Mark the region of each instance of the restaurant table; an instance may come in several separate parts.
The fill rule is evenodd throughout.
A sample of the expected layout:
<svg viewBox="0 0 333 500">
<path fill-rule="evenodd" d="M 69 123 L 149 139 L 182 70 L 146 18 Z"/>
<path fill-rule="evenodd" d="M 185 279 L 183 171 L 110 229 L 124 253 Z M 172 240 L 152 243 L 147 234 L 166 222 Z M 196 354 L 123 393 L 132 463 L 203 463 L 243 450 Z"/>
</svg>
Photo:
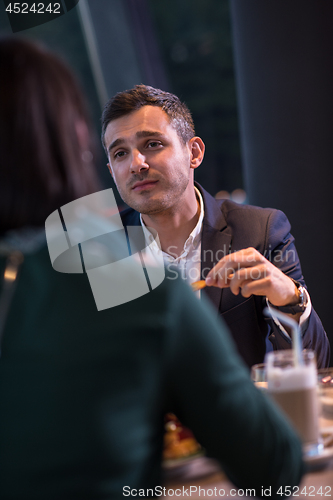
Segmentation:
<svg viewBox="0 0 333 500">
<path fill-rule="evenodd" d="M 231 498 L 235 500 L 242 498 L 256 498 L 250 490 L 246 495 L 246 490 L 239 490 L 229 481 L 217 462 L 203 456 L 186 461 L 177 466 L 166 468 L 164 474 L 164 484 L 165 490 L 162 498 L 168 500 L 178 498 L 183 498 L 200 499 L 205 498 L 220 499 Z M 329 453 L 327 460 L 310 464 L 310 470 L 305 474 L 298 489 L 294 488 L 290 490 L 294 494 L 289 497 L 291 498 L 315 500 L 333 499 L 333 441 L 327 449 Z M 320 428 L 326 431 L 333 434 L 333 420 L 328 420 L 320 418 Z M 268 490 L 265 497 L 270 498 Z"/>
</svg>

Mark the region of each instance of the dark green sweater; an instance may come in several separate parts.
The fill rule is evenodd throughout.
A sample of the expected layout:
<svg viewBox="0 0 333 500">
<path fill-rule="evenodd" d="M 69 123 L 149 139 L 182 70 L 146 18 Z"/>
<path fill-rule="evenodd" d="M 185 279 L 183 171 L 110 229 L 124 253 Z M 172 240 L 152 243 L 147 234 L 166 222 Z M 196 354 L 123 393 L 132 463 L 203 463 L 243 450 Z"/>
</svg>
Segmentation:
<svg viewBox="0 0 333 500">
<path fill-rule="evenodd" d="M 0 364 L 0 500 L 106 499 L 123 498 L 123 487 L 146 488 L 161 484 L 161 460 L 164 412 L 173 410 L 183 423 L 191 429 L 210 455 L 220 460 L 222 466 L 237 487 L 256 488 L 259 495 L 262 487 L 292 486 L 298 484 L 303 468 L 300 443 L 288 425 L 272 405 L 252 384 L 224 327 L 217 322 L 216 315 L 206 302 L 200 303 L 185 284 L 167 279 L 153 292 L 126 304 L 98 312 L 86 275 L 63 274 L 53 271 L 46 246 L 35 254 L 26 257 L 5 327 Z M 0 271 L 3 275 L 4 259 L 0 259 Z"/>
</svg>

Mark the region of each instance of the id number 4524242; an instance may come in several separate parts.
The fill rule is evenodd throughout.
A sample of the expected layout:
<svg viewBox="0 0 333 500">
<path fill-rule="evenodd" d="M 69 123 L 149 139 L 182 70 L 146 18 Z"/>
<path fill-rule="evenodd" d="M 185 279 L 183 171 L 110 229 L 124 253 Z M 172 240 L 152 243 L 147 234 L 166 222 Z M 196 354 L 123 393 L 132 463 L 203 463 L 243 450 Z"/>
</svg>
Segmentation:
<svg viewBox="0 0 333 500">
<path fill-rule="evenodd" d="M 276 493 L 278 495 L 285 496 L 289 496 L 293 495 L 295 497 L 300 497 L 305 496 L 310 497 L 314 497 L 318 498 L 318 496 L 325 497 L 332 497 L 332 486 L 322 486 L 318 487 L 310 486 L 305 486 L 301 488 L 297 486 L 291 487 L 287 486 L 283 487 L 281 486 Z"/>
<path fill-rule="evenodd" d="M 30 13 L 39 14 L 47 13 L 52 14 L 61 14 L 61 7 L 60 3 L 51 3 L 47 4 L 41 3 L 34 3 L 29 7 L 28 3 L 15 2 L 13 3 L 9 3 L 6 8 L 6 12 L 13 14 L 26 14 Z"/>
</svg>

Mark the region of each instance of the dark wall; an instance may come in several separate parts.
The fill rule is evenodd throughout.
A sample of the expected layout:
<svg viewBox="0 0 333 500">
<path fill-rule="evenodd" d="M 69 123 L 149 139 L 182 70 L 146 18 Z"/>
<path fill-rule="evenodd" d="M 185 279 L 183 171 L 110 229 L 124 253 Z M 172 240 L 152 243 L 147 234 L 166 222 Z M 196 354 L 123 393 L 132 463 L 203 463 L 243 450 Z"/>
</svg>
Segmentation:
<svg viewBox="0 0 333 500">
<path fill-rule="evenodd" d="M 332 214 L 333 208 L 332 174 L 333 160 L 333 3 L 326 0 L 245 0 L 230 0 L 232 20 L 241 130 L 245 185 L 250 203 L 282 209 L 289 217 L 302 265 L 303 272 L 315 307 L 322 320 L 333 346 L 333 333 L 331 287 L 333 280 L 333 270 L 330 257 L 333 246 Z"/>
</svg>

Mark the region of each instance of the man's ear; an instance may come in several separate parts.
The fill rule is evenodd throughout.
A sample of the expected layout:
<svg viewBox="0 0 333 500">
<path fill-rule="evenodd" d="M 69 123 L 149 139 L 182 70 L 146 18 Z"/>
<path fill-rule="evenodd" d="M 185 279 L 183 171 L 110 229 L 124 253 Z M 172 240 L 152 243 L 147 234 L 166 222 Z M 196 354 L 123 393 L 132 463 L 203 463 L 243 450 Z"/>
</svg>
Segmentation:
<svg viewBox="0 0 333 500">
<path fill-rule="evenodd" d="M 196 136 L 190 139 L 189 144 L 190 152 L 191 156 L 190 167 L 194 169 L 198 167 L 202 163 L 204 156 L 205 149 L 205 145 L 201 138 Z"/>
<path fill-rule="evenodd" d="M 111 166 L 108 162 L 107 165 L 107 166 L 111 175 L 112 179 L 113 178 L 113 174 Z"/>
</svg>

